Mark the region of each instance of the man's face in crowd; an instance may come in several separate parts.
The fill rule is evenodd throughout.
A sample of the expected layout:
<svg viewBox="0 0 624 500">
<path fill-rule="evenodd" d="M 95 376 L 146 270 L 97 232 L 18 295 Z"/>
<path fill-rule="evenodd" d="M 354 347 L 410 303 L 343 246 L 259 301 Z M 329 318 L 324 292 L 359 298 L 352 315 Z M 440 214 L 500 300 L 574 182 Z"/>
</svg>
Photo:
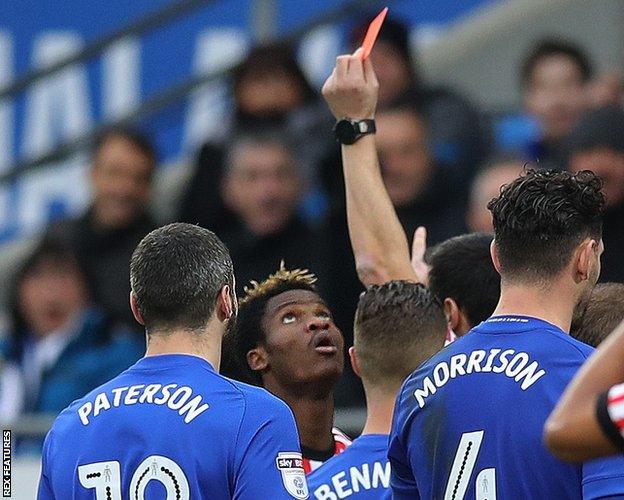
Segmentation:
<svg viewBox="0 0 624 500">
<path fill-rule="evenodd" d="M 389 102 L 403 93 L 408 90 L 408 86 L 410 81 L 410 69 L 407 62 L 401 54 L 392 44 L 379 39 L 375 45 L 375 50 L 371 52 L 370 58 L 371 58 L 379 84 L 378 103 L 382 105 Z"/>
<path fill-rule="evenodd" d="M 258 116 L 269 116 L 283 114 L 291 111 L 303 103 L 303 92 L 297 80 L 283 69 L 278 68 L 270 72 L 248 75 L 239 83 L 236 93 L 236 100 L 240 109 L 246 113 Z"/>
<path fill-rule="evenodd" d="M 376 140 L 384 182 L 390 198 L 395 206 L 404 206 L 415 200 L 424 190 L 429 180 L 432 168 L 427 145 L 426 130 L 424 124 L 417 115 L 408 110 L 381 112 L 376 117 L 377 127 Z"/>
<path fill-rule="evenodd" d="M 528 111 L 540 121 L 545 137 L 549 139 L 559 139 L 568 133 L 577 121 L 587 105 L 586 88 L 581 71 L 575 62 L 570 58 L 564 55 L 553 55 L 543 59 L 536 64 L 528 81 L 525 93 L 525 103 Z"/>
<path fill-rule="evenodd" d="M 87 292 L 83 277 L 75 264 L 68 262 L 58 262 L 54 260 L 44 260 L 29 271 L 23 279 L 19 287 L 18 294 L 19 308 L 29 329 L 38 337 L 43 337 L 50 333 L 66 327 L 86 305 L 87 299 Z"/>
<path fill-rule="evenodd" d="M 233 155 L 231 167 L 224 184 L 224 197 L 229 205 L 241 218 L 247 227 L 254 233 L 261 236 L 273 234 L 283 229 L 293 216 L 298 204 L 300 192 L 300 182 L 290 153 L 281 144 L 250 144 L 241 146 Z"/>
<path fill-rule="evenodd" d="M 502 186 L 511 182 L 521 174 L 523 168 L 523 164 L 519 162 L 500 163 L 477 178 L 476 178 L 471 191 L 471 195 L 470 204 L 467 216 L 468 225 L 471 231 L 476 232 L 484 232 L 489 233 L 493 232 L 492 213 L 487 209 L 487 205 L 491 199 L 499 195 Z"/>
<path fill-rule="evenodd" d="M 93 205 L 95 221 L 98 225 L 113 229 L 124 228 L 131 224 L 146 211 L 151 193 L 151 183 L 154 167 L 153 160 L 147 156 L 129 140 L 119 136 L 110 136 L 95 154 L 92 172 Z"/>
<path fill-rule="evenodd" d="M 624 153 L 618 152 L 612 149 L 606 147 L 602 147 L 591 150 L 575 153 L 570 160 L 569 167 L 571 171 L 576 172 L 583 170 L 591 170 L 603 180 L 603 191 L 605 195 L 608 207 L 612 207 L 624 203 Z"/>
<path fill-rule="evenodd" d="M 344 360 L 343 353 L 344 341 L 341 333 L 335 325 L 327 305 L 315 292 L 304 290 L 291 290 L 275 296 L 267 302 L 262 324 L 263 329 L 266 333 L 264 345 L 271 374 L 279 382 L 285 385 L 306 383 L 318 381 L 320 386 L 336 383 L 342 373 Z"/>
</svg>

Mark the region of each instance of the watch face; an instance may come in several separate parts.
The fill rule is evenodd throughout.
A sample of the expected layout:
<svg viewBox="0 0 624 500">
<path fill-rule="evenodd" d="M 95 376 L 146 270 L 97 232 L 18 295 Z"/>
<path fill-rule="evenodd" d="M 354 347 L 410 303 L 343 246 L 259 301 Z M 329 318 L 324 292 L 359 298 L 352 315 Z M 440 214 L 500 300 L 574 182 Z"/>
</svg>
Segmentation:
<svg viewBox="0 0 624 500">
<path fill-rule="evenodd" d="M 335 134 L 337 138 L 341 143 L 349 145 L 354 143 L 357 137 L 357 133 L 354 126 L 350 121 L 346 120 L 340 120 L 335 127 Z"/>
</svg>

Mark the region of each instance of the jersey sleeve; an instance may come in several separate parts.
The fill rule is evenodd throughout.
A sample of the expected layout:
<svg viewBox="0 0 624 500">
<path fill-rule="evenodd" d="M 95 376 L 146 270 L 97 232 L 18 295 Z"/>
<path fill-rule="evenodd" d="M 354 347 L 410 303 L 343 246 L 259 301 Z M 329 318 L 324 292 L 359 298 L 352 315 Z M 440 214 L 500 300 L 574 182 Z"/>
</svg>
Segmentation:
<svg viewBox="0 0 624 500">
<path fill-rule="evenodd" d="M 234 480 L 234 500 L 248 500 L 261 498 L 282 499 L 308 499 L 308 491 L 296 425 L 292 412 L 283 402 L 272 397 L 263 401 L 253 398 L 248 398 L 236 445 L 236 476 Z"/>
<path fill-rule="evenodd" d="M 592 460 L 583 464 L 583 479 L 582 484 L 584 500 L 592 500 L 604 498 L 617 499 L 624 499 L 624 456 L 615 456 L 607 459 Z"/>
<path fill-rule="evenodd" d="M 51 439 L 52 439 L 50 431 L 45 439 L 42 454 L 42 466 L 38 489 L 37 500 L 54 500 L 55 498 L 49 478 L 48 457 Z"/>
<path fill-rule="evenodd" d="M 404 437 L 405 428 L 406 423 L 402 411 L 402 407 L 405 403 L 402 399 L 403 391 L 401 391 L 398 396 L 395 408 L 389 442 L 388 456 L 391 466 L 391 479 L 390 483 L 393 499 L 419 499 L 420 497 L 414 476 L 410 465 L 409 456 Z"/>
</svg>

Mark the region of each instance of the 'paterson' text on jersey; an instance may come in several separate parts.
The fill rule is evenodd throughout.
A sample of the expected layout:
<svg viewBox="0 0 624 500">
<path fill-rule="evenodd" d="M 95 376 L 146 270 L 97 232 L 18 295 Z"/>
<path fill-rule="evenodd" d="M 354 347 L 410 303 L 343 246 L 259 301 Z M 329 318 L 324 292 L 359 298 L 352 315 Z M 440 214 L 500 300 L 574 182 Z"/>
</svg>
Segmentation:
<svg viewBox="0 0 624 500">
<path fill-rule="evenodd" d="M 271 498 L 276 499 L 309 498 L 295 422 L 291 411 L 284 403 L 264 390 L 227 379 L 218 374 L 206 360 L 192 355 L 175 354 L 143 358 L 119 376 L 73 403 L 59 415 L 45 441 L 42 459 L 42 472 L 38 500 L 115 500 L 206 499 L 215 500 Z"/>
</svg>

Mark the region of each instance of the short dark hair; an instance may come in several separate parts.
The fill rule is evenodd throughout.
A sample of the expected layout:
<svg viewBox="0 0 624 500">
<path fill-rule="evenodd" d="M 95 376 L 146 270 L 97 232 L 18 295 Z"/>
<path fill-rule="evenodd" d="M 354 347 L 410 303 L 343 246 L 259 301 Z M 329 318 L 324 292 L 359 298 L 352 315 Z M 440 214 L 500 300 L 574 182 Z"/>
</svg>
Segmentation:
<svg viewBox="0 0 624 500">
<path fill-rule="evenodd" d="M 423 285 L 406 281 L 392 281 L 381 285 L 372 285 L 360 297 L 355 316 L 354 329 L 354 344 L 358 357 L 362 377 L 372 384 L 394 390 L 398 388 L 405 378 L 422 363 L 442 348 L 446 337 L 447 325 L 441 302 Z"/>
<path fill-rule="evenodd" d="M 156 163 L 157 159 L 157 152 L 151 140 L 143 133 L 133 128 L 124 126 L 113 126 L 106 129 L 99 133 L 93 142 L 92 151 L 92 155 L 96 156 L 107 141 L 113 138 L 121 138 L 129 142 L 142 153 L 145 157 L 149 159 L 151 163 Z"/>
<path fill-rule="evenodd" d="M 277 42 L 269 44 L 257 46 L 251 50 L 245 59 L 233 70 L 232 75 L 233 84 L 235 93 L 245 79 L 272 74 L 277 70 L 281 70 L 288 74 L 297 84 L 302 92 L 304 102 L 308 103 L 313 102 L 316 97 L 316 93 L 304 74 L 297 60 L 293 46 L 282 42 Z"/>
<path fill-rule="evenodd" d="M 573 319 L 570 333 L 574 338 L 596 348 L 624 319 L 624 283 L 603 283 L 597 285 L 592 292 L 583 311 Z"/>
<path fill-rule="evenodd" d="M 489 202 L 488 209 L 492 212 L 496 246 L 500 261 L 502 277 L 528 282 L 542 282 L 556 276 L 569 262 L 573 252 L 585 237 L 600 239 L 602 232 L 602 216 L 605 203 L 601 180 L 591 171 L 570 172 L 553 170 L 528 170 L 525 174 L 503 187 L 500 195 Z"/>
<path fill-rule="evenodd" d="M 557 38 L 546 38 L 537 42 L 528 53 L 522 63 L 520 73 L 522 85 L 527 86 L 532 78 L 536 66 L 545 59 L 557 56 L 563 56 L 572 60 L 578 68 L 584 83 L 592 77 L 592 68 L 589 59 L 582 49 L 575 44 L 563 39 Z"/>
<path fill-rule="evenodd" d="M 148 333 L 175 328 L 190 330 L 198 330 L 204 328 L 214 311 L 216 299 L 220 290 L 227 284 L 233 291 L 234 283 L 233 265 L 227 248 L 215 234 L 208 230 L 194 225 L 182 223 L 173 223 L 154 230 L 142 239 L 132 255 L 130 267 L 131 286 Z"/>
<path fill-rule="evenodd" d="M 426 257 L 427 262 L 431 267 L 429 274 L 429 286 L 431 291 L 442 301 L 447 298 L 453 299 L 464 313 L 471 327 L 475 326 L 490 317 L 494 310 L 500 297 L 500 277 L 493 264 L 490 252 L 490 246 L 494 235 L 485 233 L 474 233 L 457 236 L 446 240 L 431 248 Z"/>
<path fill-rule="evenodd" d="M 244 288 L 246 294 L 239 300 L 239 312 L 235 328 L 232 334 L 225 338 L 223 348 L 223 362 L 221 372 L 228 377 L 259 386 L 263 385 L 261 374 L 251 369 L 247 362 L 247 353 L 262 344 L 266 338 L 266 333 L 262 325 L 267 303 L 270 299 L 290 290 L 305 290 L 318 293 L 315 284 L 317 278 L 306 269 L 287 270 L 282 262 L 279 269 L 265 280 L 261 282 L 252 281 L 250 285 Z"/>
</svg>

